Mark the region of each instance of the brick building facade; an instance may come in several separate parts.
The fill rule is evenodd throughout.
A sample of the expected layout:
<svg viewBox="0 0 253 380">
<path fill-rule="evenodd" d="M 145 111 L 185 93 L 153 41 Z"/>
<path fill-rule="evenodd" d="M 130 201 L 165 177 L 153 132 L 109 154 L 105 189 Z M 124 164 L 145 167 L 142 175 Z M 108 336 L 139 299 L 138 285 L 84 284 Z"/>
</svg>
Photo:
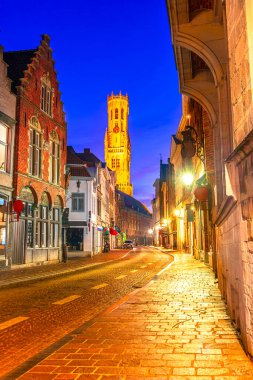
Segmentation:
<svg viewBox="0 0 253 380">
<path fill-rule="evenodd" d="M 38 49 L 9 52 L 4 52 L 4 60 L 8 66 L 8 75 L 12 82 L 12 91 L 17 94 L 15 149 L 14 166 L 14 199 L 19 199 L 24 203 L 20 221 L 16 223 L 14 215 L 11 225 L 12 239 L 12 264 L 26 264 L 57 260 L 61 260 L 61 212 L 65 204 L 65 175 L 66 153 L 66 126 L 57 77 L 52 56 L 52 50 L 49 44 L 50 38 L 44 34 Z"/>
<path fill-rule="evenodd" d="M 9 264 L 8 258 L 10 254 L 8 251 L 9 233 L 9 209 L 12 198 L 13 182 L 13 158 L 14 148 L 15 126 L 16 102 L 16 96 L 11 91 L 11 82 L 7 75 L 7 66 L 3 59 L 3 52 L 0 46 L 0 266 L 5 266 Z"/>
</svg>

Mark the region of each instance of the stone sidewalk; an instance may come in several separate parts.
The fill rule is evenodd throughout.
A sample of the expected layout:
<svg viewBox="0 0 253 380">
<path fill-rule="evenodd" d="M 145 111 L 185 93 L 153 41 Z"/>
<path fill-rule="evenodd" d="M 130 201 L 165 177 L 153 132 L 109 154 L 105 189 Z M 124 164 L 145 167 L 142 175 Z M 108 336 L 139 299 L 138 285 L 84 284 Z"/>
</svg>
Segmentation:
<svg viewBox="0 0 253 380">
<path fill-rule="evenodd" d="M 253 380 L 253 364 L 246 356 L 228 316 L 213 274 L 208 267 L 186 254 L 174 254 L 175 262 L 167 269 L 162 271 L 153 281 L 143 288 L 135 291 L 119 303 L 79 330 L 71 341 L 57 349 L 49 349 L 46 357 L 27 372 L 18 378 L 23 380 L 34 379 L 55 379 L 59 380 L 78 379 L 103 380 L 107 379 L 130 380 L 152 379 L 161 380 L 193 380 L 197 379 L 208 380 Z"/>
</svg>

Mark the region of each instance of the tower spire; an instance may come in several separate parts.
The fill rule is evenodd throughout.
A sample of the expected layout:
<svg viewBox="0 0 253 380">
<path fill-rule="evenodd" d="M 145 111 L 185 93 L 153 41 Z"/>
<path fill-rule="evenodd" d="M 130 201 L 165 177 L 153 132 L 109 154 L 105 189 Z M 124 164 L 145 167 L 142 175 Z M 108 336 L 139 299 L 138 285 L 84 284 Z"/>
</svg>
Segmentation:
<svg viewBox="0 0 253 380">
<path fill-rule="evenodd" d="M 129 105 L 128 96 L 122 95 L 121 90 L 118 95 L 112 93 L 111 95 L 107 97 L 108 125 L 104 142 L 105 150 L 105 160 L 108 167 L 112 170 L 116 172 L 116 182 L 120 191 L 133 196 L 133 189 L 130 180 L 131 149 L 130 139 L 128 129 L 128 125 Z"/>
</svg>

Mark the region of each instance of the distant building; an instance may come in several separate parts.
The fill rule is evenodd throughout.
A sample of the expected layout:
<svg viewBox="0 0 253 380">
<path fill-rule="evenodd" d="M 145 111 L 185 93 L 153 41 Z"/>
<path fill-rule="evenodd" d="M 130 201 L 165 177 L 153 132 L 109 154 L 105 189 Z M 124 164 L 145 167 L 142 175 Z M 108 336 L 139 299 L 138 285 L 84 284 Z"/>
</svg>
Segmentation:
<svg viewBox="0 0 253 380">
<path fill-rule="evenodd" d="M 105 134 L 105 160 L 108 168 L 116 172 L 116 182 L 119 189 L 125 193 L 132 196 L 133 192 L 132 184 L 130 182 L 131 148 L 130 139 L 128 129 L 128 124 L 129 106 L 128 95 L 124 96 L 120 93 L 119 95 L 114 95 L 108 96 L 108 127 Z"/>
<path fill-rule="evenodd" d="M 31 50 L 5 52 L 3 57 L 8 66 L 8 75 L 12 82 L 12 90 L 17 96 L 16 119 L 14 170 L 14 187 L 13 198 L 23 201 L 23 209 L 18 223 L 14 216 L 10 224 L 11 240 L 11 264 L 26 264 L 59 261 L 62 257 L 61 222 L 61 214 L 65 204 L 65 175 L 66 153 L 66 126 L 57 77 L 52 56 L 52 50 L 49 44 L 49 36 L 43 35 L 39 48 Z"/>
<path fill-rule="evenodd" d="M 7 266 L 10 262 L 9 258 L 11 253 L 9 249 L 9 225 L 10 203 L 12 199 L 13 181 L 13 163 L 14 143 L 15 131 L 16 97 L 11 91 L 11 80 L 7 76 L 7 65 L 3 60 L 3 54 L 1 46 L 0 49 L 0 266 Z"/>
<path fill-rule="evenodd" d="M 172 248 L 177 246 L 176 237 L 176 227 L 175 218 L 173 217 L 173 213 L 175 206 L 174 173 L 174 168 L 169 158 L 168 163 L 164 164 L 160 159 L 160 173 L 159 178 L 156 179 L 153 185 L 155 189 L 155 197 L 152 201 L 153 217 L 153 230 L 154 244 Z"/>
<path fill-rule="evenodd" d="M 152 225 L 152 215 L 148 208 L 139 201 L 127 194 L 126 194 L 119 190 L 116 190 L 117 200 L 117 205 L 116 224 L 119 228 L 121 232 L 121 236 L 123 235 L 127 239 L 134 240 L 138 244 L 145 245 L 152 244 L 152 236 L 149 232 Z M 119 245 L 122 243 L 119 239 Z"/>
</svg>

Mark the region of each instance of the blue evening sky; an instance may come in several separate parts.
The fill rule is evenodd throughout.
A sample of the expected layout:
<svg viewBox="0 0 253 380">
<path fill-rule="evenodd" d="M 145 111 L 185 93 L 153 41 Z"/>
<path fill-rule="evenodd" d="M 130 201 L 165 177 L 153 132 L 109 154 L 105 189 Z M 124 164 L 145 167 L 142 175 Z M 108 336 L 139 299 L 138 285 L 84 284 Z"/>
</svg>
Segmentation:
<svg viewBox="0 0 253 380">
<path fill-rule="evenodd" d="M 154 193 L 153 182 L 159 175 L 160 156 L 165 162 L 170 152 L 170 136 L 176 131 L 181 113 L 181 99 L 178 89 L 178 79 L 175 65 L 165 0 L 44 0 L 43 2 L 34 0 L 18 1 L 1 0 L 0 9 L 1 16 L 0 35 L 0 44 L 7 50 L 31 49 L 38 46 L 43 33 L 49 34 L 62 94 L 68 127 L 68 144 L 78 151 L 89 147 L 100 159 L 104 161 L 104 136 L 107 124 L 107 95 L 113 92 L 128 93 L 130 102 L 129 130 L 132 147 L 131 178 L 134 189 L 134 197 L 149 205 Z"/>
</svg>

